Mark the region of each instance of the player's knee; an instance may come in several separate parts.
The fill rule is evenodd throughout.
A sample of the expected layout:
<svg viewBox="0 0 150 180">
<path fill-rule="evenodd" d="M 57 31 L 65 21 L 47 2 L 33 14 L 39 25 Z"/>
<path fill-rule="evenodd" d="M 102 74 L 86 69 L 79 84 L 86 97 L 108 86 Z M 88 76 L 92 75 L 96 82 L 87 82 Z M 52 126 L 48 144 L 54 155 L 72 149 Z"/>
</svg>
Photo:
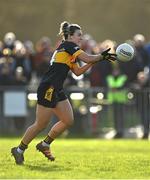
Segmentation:
<svg viewBox="0 0 150 180">
<path fill-rule="evenodd" d="M 46 128 L 46 125 L 41 123 L 35 122 L 35 124 L 34 124 L 37 130 L 37 131 L 41 131 Z"/>
<path fill-rule="evenodd" d="M 66 125 L 69 127 L 73 125 L 74 123 L 74 119 L 73 118 L 66 121 Z"/>
</svg>

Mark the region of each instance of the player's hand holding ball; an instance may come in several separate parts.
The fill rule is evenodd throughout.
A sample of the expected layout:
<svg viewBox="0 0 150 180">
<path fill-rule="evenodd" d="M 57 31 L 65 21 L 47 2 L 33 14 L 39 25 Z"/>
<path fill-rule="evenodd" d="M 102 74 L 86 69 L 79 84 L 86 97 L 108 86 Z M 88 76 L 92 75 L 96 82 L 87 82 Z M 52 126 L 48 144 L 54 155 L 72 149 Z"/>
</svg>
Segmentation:
<svg viewBox="0 0 150 180">
<path fill-rule="evenodd" d="M 132 59 L 134 56 L 135 52 L 133 47 L 127 43 L 122 43 L 124 44 L 121 44 L 117 47 L 116 52 L 117 56 L 117 60 L 124 62 L 126 62 L 132 60 Z"/>
</svg>

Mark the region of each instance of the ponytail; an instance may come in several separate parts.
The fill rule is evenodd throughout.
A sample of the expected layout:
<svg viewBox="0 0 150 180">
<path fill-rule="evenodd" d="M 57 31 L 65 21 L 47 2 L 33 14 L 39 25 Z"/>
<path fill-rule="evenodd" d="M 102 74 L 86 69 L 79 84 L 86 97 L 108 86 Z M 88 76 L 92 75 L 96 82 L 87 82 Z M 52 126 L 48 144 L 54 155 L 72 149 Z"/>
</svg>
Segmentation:
<svg viewBox="0 0 150 180">
<path fill-rule="evenodd" d="M 69 22 L 65 21 L 60 24 L 60 28 L 59 35 L 63 37 L 65 41 L 67 38 L 68 40 L 68 35 L 73 35 L 74 33 L 77 29 L 81 30 L 81 27 L 77 24 L 70 24 Z"/>
<path fill-rule="evenodd" d="M 68 37 L 69 31 L 69 26 L 70 24 L 66 21 L 65 21 L 60 24 L 60 28 L 59 35 L 63 37 L 64 37 L 65 41 Z"/>
</svg>

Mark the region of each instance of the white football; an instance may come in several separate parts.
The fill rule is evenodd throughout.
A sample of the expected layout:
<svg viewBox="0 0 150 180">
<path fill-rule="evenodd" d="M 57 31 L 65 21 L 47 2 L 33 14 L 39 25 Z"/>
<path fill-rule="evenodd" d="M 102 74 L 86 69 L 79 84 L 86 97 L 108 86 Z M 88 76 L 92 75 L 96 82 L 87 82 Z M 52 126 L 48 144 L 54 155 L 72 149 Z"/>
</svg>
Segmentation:
<svg viewBox="0 0 150 180">
<path fill-rule="evenodd" d="M 125 62 L 130 61 L 134 56 L 134 48 L 130 45 L 127 43 L 122 43 L 124 44 L 120 44 L 117 48 L 116 51 L 118 61 L 119 60 Z"/>
</svg>

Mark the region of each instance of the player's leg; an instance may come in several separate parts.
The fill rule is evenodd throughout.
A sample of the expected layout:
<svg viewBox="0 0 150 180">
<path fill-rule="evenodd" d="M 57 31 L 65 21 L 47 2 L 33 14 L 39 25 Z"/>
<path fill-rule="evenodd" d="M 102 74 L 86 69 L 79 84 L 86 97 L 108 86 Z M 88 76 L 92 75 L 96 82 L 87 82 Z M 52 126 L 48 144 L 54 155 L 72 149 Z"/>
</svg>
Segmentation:
<svg viewBox="0 0 150 180">
<path fill-rule="evenodd" d="M 36 119 L 35 123 L 28 128 L 23 137 L 22 142 L 27 145 L 35 138 L 37 134 L 47 127 L 48 124 L 53 113 L 53 110 L 50 108 L 45 107 L 40 105 L 37 105 L 36 114 Z"/>
<path fill-rule="evenodd" d="M 60 102 L 59 102 L 57 106 L 54 110 L 54 112 L 59 119 L 59 122 L 58 122 L 53 126 L 48 134 L 52 139 L 55 139 L 57 137 L 69 127 L 73 124 L 74 121 L 73 112 L 71 105 L 68 99 Z"/>
<path fill-rule="evenodd" d="M 51 116 L 53 112 L 52 109 L 44 107 L 45 106 L 37 105 L 36 112 L 36 119 L 34 123 L 27 129 L 23 137 L 21 142 L 18 147 L 15 147 L 11 149 L 11 152 L 14 157 L 17 164 L 22 164 L 24 160 L 23 154 L 26 149 L 27 149 L 28 145 L 36 136 L 39 132 L 40 132 L 46 127 L 50 120 Z"/>
<path fill-rule="evenodd" d="M 52 127 L 47 136 L 43 141 L 38 144 L 37 144 L 36 148 L 41 152 L 50 160 L 54 160 L 54 158 L 51 153 L 50 150 L 50 145 L 53 141 L 56 138 L 70 126 L 72 125 L 74 120 L 73 115 L 72 107 L 71 107 L 70 103 L 67 98 L 67 100 L 61 101 L 57 104 L 56 108 L 53 109 L 54 113 L 55 113 L 59 120 L 56 124 Z"/>
</svg>

